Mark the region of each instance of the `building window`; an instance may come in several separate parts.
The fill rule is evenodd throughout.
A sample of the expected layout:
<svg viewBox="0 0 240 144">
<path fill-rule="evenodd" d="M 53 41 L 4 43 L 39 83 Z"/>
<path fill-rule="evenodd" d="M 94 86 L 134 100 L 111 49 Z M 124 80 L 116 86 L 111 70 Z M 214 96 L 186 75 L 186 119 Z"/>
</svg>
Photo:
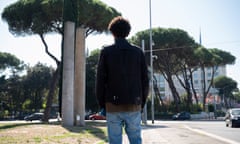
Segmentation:
<svg viewBox="0 0 240 144">
<path fill-rule="evenodd" d="M 198 84 L 198 80 L 194 80 L 194 84 Z"/>
<path fill-rule="evenodd" d="M 198 74 L 196 73 L 193 74 L 193 79 L 198 79 Z"/>
<path fill-rule="evenodd" d="M 209 85 L 211 81 L 212 80 L 207 80 L 207 84 Z"/>
<path fill-rule="evenodd" d="M 211 77 L 212 75 L 211 71 L 210 73 L 209 71 L 207 74 L 207 77 Z"/>
<path fill-rule="evenodd" d="M 160 87 L 160 91 L 165 91 L 165 87 Z"/>
<path fill-rule="evenodd" d="M 160 78 L 159 76 L 160 82 L 165 82 L 165 80 L 163 76 L 161 74 Z"/>
</svg>

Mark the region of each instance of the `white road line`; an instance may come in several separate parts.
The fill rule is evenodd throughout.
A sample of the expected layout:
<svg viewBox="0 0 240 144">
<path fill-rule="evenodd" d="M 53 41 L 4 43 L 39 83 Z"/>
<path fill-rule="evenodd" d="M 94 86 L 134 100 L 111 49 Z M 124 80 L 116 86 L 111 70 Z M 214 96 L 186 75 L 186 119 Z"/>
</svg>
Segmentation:
<svg viewBox="0 0 240 144">
<path fill-rule="evenodd" d="M 184 125 L 184 127 L 192 131 L 202 134 L 206 135 L 219 140 L 222 141 L 226 142 L 230 144 L 240 144 L 240 143 L 235 141 L 224 138 L 210 133 L 200 130 L 196 129 L 194 129 L 186 125 Z"/>
</svg>

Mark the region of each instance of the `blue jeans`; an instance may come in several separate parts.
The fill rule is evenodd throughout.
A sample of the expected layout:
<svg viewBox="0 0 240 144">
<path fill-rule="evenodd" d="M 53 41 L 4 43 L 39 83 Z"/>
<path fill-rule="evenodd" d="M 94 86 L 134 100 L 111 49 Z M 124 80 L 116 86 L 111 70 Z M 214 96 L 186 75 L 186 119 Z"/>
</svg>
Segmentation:
<svg viewBox="0 0 240 144">
<path fill-rule="evenodd" d="M 135 112 L 110 112 L 112 113 L 107 112 L 106 115 L 108 131 L 109 144 L 122 144 L 122 128 L 124 127 L 126 133 L 128 137 L 130 144 L 140 144 L 142 143 L 141 134 L 141 112 L 139 111 Z"/>
</svg>

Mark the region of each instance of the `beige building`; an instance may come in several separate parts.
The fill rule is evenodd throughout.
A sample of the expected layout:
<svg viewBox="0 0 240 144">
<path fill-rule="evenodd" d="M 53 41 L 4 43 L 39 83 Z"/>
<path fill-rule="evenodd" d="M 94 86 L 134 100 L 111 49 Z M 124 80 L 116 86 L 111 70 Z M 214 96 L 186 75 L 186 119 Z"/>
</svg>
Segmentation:
<svg viewBox="0 0 240 144">
<path fill-rule="evenodd" d="M 155 73 L 154 75 L 157 81 L 158 89 L 159 87 L 160 94 L 163 100 L 168 101 L 172 101 L 173 99 L 171 91 L 168 85 L 168 82 L 164 79 L 163 75 Z M 203 76 L 202 72 L 199 67 L 193 74 L 193 84 L 197 92 L 200 99 L 198 100 L 202 101 L 202 95 L 201 97 L 203 82 Z M 180 84 L 178 80 L 175 76 L 173 76 L 173 80 L 176 88 L 179 93 L 180 96 L 186 93 L 185 90 Z M 215 78 L 219 76 L 226 76 L 226 66 L 219 66 L 216 71 L 214 77 Z M 212 74 L 212 69 L 210 68 L 206 68 L 205 72 L 205 76 L 207 87 L 208 87 L 211 80 Z M 217 94 L 217 90 L 213 88 L 211 88 L 209 92 L 210 94 L 215 95 Z"/>
</svg>

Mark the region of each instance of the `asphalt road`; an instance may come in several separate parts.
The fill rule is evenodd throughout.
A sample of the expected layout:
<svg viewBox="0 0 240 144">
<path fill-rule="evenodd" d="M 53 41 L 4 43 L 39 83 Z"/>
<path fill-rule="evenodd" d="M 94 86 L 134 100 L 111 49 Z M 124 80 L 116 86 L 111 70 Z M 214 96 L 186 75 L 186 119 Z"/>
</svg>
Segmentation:
<svg viewBox="0 0 240 144">
<path fill-rule="evenodd" d="M 155 132 L 152 132 L 152 141 L 154 141 L 154 137 L 156 139 L 154 143 L 175 144 L 228 144 L 240 144 L 240 127 L 236 128 L 232 128 L 226 127 L 224 121 L 156 121 L 153 125 L 149 120 L 148 124 L 152 127 L 150 129 Z M 147 131 L 143 129 L 143 133 L 147 134 Z M 147 135 L 145 139 L 151 137 Z M 163 142 L 159 142 L 159 140 L 163 140 Z"/>
<path fill-rule="evenodd" d="M 207 121 L 203 122 L 191 122 L 187 123 L 187 125 L 190 129 L 195 131 L 197 132 L 201 132 L 201 131 L 208 135 L 227 142 L 234 143 L 240 143 L 240 127 L 234 128 L 226 127 L 225 122 L 223 121 Z"/>
</svg>

